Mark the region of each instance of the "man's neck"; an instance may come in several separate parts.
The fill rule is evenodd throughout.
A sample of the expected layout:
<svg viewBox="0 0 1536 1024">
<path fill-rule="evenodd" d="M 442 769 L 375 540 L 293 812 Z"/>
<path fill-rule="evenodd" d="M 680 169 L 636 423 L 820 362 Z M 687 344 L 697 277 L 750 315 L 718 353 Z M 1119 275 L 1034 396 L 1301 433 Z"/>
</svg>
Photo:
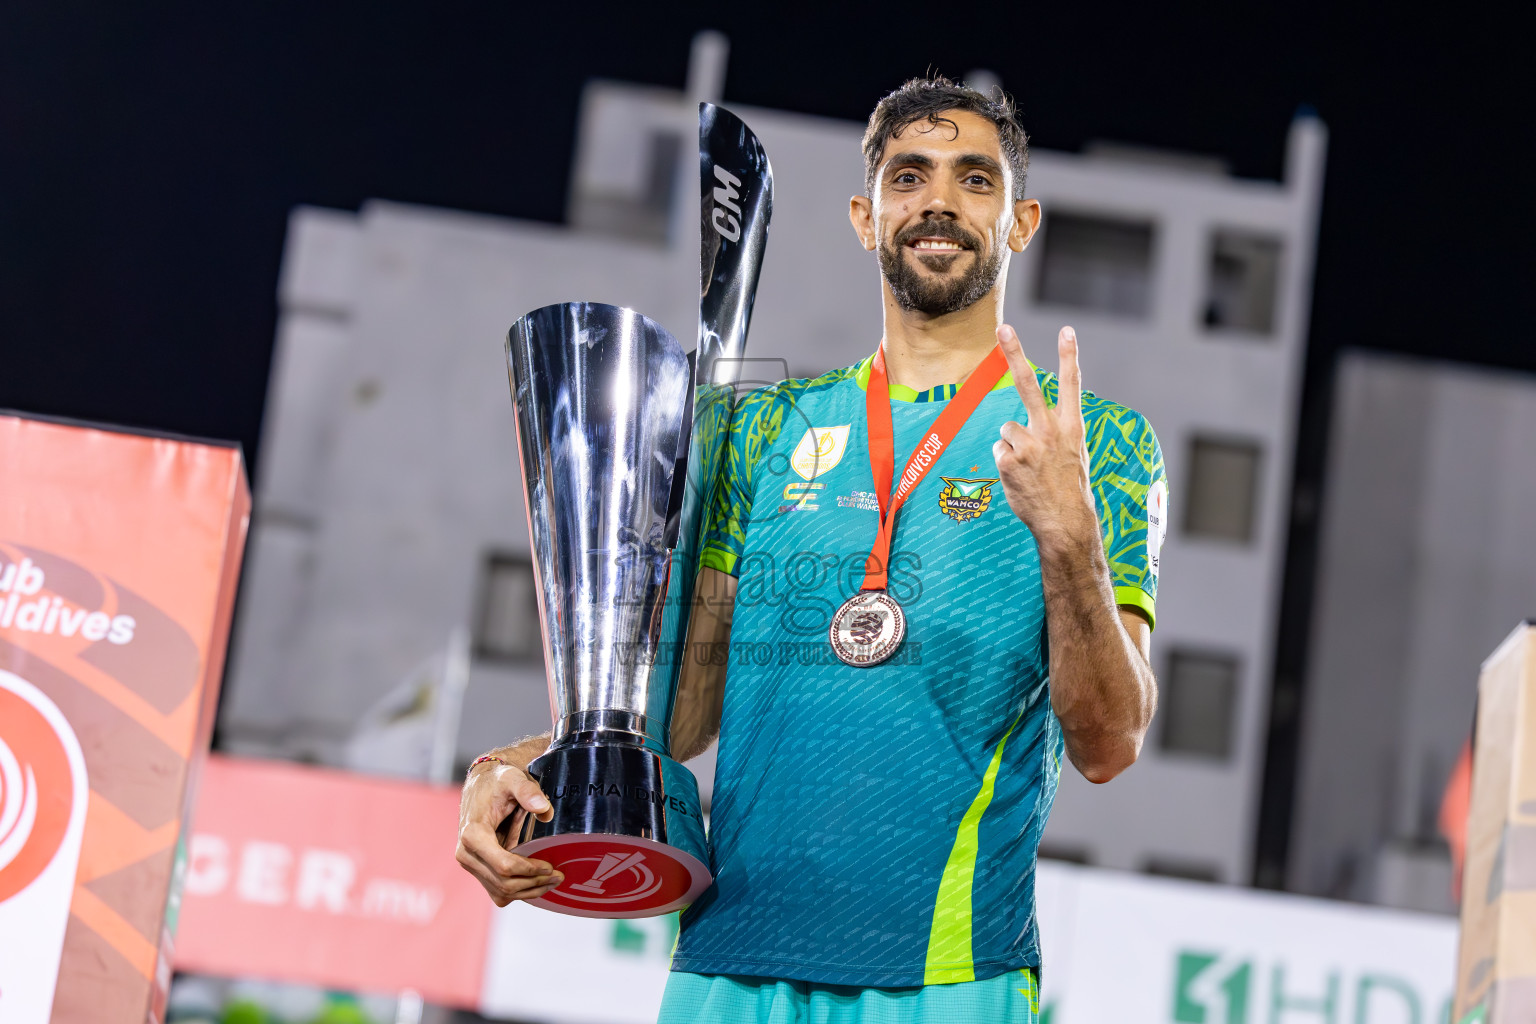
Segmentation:
<svg viewBox="0 0 1536 1024">
<path fill-rule="evenodd" d="M 1001 323 L 1001 294 L 990 294 L 963 310 L 935 318 L 903 310 L 886 289 L 885 331 L 882 343 L 889 382 L 921 392 L 944 385 L 961 383 L 981 362 L 996 344 L 996 329 Z"/>
</svg>

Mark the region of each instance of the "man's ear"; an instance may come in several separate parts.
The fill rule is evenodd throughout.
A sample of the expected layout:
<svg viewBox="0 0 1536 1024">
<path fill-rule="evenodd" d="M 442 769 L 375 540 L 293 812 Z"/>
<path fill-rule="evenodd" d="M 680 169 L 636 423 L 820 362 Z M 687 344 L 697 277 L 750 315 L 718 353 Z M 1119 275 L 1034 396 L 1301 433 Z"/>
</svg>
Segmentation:
<svg viewBox="0 0 1536 1024">
<path fill-rule="evenodd" d="M 875 251 L 877 244 L 877 237 L 871 199 L 865 196 L 857 195 L 850 199 L 849 215 L 851 224 L 862 245 L 866 251 Z"/>
<path fill-rule="evenodd" d="M 1038 228 L 1041 218 L 1041 207 L 1036 199 L 1022 199 L 1014 202 L 1014 223 L 1009 233 L 1008 242 L 1009 248 L 1015 252 L 1022 252 L 1028 244 Z"/>
</svg>

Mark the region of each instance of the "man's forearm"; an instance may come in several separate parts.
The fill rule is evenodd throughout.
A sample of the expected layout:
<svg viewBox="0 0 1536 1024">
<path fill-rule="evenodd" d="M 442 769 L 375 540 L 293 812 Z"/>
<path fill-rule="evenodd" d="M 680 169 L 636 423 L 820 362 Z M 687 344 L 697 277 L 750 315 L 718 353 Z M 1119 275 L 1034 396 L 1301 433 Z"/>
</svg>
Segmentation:
<svg viewBox="0 0 1536 1024">
<path fill-rule="evenodd" d="M 1039 543 L 1049 638 L 1051 702 L 1062 725 L 1068 756 L 1088 780 L 1106 782 L 1134 763 L 1156 706 L 1155 680 L 1146 659 L 1122 625 L 1101 541 L 1095 528 L 1093 534 Z"/>
<path fill-rule="evenodd" d="M 728 649 L 737 581 L 734 577 L 714 569 L 705 568 L 698 573 L 692 613 L 671 721 L 671 753 L 678 761 L 687 761 L 703 753 L 719 732 L 728 657 Z"/>
<path fill-rule="evenodd" d="M 723 694 L 724 669 L 711 666 L 703 666 L 694 674 L 690 685 L 680 685 L 671 726 L 671 755 L 680 762 L 686 762 L 705 752 L 718 734 Z"/>
</svg>

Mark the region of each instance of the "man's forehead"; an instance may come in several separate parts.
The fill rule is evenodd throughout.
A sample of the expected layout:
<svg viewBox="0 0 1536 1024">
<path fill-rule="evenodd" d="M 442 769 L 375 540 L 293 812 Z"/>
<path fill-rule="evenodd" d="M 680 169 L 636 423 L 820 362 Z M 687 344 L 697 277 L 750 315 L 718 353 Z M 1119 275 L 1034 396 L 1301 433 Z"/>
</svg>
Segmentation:
<svg viewBox="0 0 1536 1024">
<path fill-rule="evenodd" d="M 937 115 L 937 124 L 925 116 L 903 127 L 888 138 L 882 156 L 882 163 L 896 152 L 929 152 L 937 156 L 941 151 L 948 155 L 948 151 L 982 153 L 1001 159 L 1001 147 L 999 133 L 995 124 L 987 118 L 966 110 L 946 110 Z"/>
</svg>

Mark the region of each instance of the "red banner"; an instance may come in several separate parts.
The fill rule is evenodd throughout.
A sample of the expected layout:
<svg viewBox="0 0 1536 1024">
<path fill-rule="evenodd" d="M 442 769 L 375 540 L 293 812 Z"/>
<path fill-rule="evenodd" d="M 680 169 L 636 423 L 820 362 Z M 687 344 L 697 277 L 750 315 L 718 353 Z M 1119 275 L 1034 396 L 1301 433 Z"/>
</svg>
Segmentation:
<svg viewBox="0 0 1536 1024">
<path fill-rule="evenodd" d="M 231 446 L 0 415 L 0 1021 L 18 1024 L 138 1024 L 160 1018 L 170 974 L 168 915 L 178 844 L 211 731 L 249 507 L 240 453 Z"/>
<path fill-rule="evenodd" d="M 252 976 L 375 993 L 414 990 L 431 1002 L 470 1008 L 478 1006 L 493 904 L 453 858 L 458 812 L 458 790 L 282 763 L 212 757 L 207 765 L 189 845 L 185 894 L 175 955 L 176 968 L 224 976 Z"/>
</svg>

